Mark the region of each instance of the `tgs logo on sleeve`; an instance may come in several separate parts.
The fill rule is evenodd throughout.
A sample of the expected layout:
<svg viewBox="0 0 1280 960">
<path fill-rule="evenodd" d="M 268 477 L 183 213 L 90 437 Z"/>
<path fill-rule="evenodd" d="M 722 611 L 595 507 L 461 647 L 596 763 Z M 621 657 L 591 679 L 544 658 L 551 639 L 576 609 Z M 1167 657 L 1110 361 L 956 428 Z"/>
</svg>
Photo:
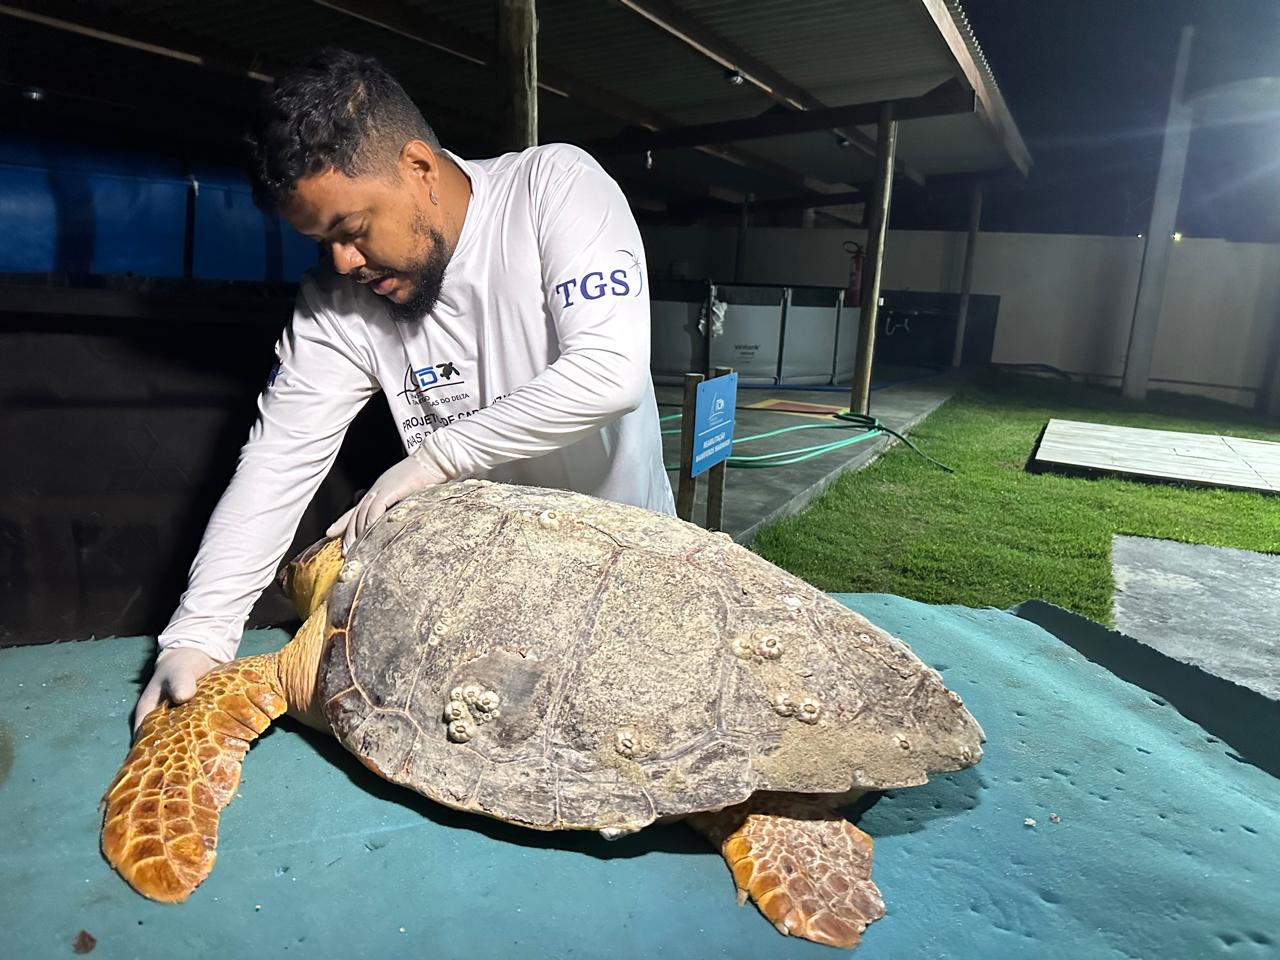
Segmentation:
<svg viewBox="0 0 1280 960">
<path fill-rule="evenodd" d="M 606 297 L 639 297 L 644 288 L 644 268 L 639 255 L 629 250 L 620 249 L 616 251 L 620 265 L 608 270 L 592 270 L 577 278 L 571 278 L 555 285 L 554 290 L 559 297 L 561 306 L 566 309 L 584 301 L 594 301 Z"/>
</svg>

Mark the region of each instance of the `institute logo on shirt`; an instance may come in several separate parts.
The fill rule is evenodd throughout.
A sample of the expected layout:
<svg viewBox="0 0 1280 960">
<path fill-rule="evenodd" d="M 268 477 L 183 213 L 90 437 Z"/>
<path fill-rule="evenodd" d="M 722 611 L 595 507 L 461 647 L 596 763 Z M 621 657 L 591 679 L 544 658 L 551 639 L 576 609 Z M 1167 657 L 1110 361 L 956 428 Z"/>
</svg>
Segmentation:
<svg viewBox="0 0 1280 960">
<path fill-rule="evenodd" d="M 644 268 L 640 256 L 631 250 L 620 249 L 615 251 L 614 263 L 608 264 L 609 269 L 592 270 L 579 277 L 567 279 L 555 285 L 554 289 L 560 298 L 560 305 L 566 310 L 580 303 L 593 301 L 608 297 L 620 298 L 640 296 L 644 289 Z"/>
<path fill-rule="evenodd" d="M 398 394 L 410 403 L 422 404 L 426 392 L 442 386 L 458 386 L 464 383 L 454 361 L 445 362 L 417 367 L 412 363 L 407 366 L 402 389 Z"/>
</svg>

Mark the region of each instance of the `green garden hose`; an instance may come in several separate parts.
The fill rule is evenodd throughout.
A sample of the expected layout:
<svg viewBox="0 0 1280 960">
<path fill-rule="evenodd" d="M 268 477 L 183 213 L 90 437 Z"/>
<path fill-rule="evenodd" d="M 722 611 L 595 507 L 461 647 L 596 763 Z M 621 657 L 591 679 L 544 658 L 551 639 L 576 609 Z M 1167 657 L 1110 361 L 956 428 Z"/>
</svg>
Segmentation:
<svg viewBox="0 0 1280 960">
<path fill-rule="evenodd" d="M 948 472 L 955 472 L 952 468 L 927 455 L 905 436 L 882 423 L 873 415 L 842 412 L 831 415 L 835 422 L 792 425 L 761 433 L 733 439 L 735 449 L 747 443 L 801 430 L 822 429 L 848 430 L 862 428 L 858 434 L 826 443 L 756 455 L 732 455 L 725 461 L 729 466 L 757 469 L 795 464 L 871 439 L 882 433 L 895 437 L 920 456 Z M 660 423 L 683 419 L 681 412 L 660 417 Z M 681 433 L 680 427 L 661 430 L 664 435 Z M 666 470 L 679 470 L 679 465 L 667 465 Z"/>
</svg>

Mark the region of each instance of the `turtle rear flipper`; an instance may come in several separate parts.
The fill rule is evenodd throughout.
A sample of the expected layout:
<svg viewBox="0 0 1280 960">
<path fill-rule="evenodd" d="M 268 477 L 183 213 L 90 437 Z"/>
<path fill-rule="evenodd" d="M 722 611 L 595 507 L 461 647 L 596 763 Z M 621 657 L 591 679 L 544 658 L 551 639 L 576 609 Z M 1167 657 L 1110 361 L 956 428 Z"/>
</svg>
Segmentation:
<svg viewBox="0 0 1280 960">
<path fill-rule="evenodd" d="M 233 798 L 240 776 L 240 765 L 251 744 L 287 708 L 277 668 L 276 653 L 241 659 L 217 668 L 200 680 L 193 698 L 180 706 L 161 705 L 144 719 L 140 735 L 103 799 L 106 807 L 100 845 L 107 859 L 139 893 L 161 902 L 183 901 L 209 874 L 215 861 L 219 810 Z"/>
<path fill-rule="evenodd" d="M 871 877 L 872 839 L 823 802 L 793 795 L 757 795 L 744 803 L 713 813 L 690 816 L 690 824 L 706 835 L 728 861 L 742 904 L 749 895 L 780 932 L 839 947 L 855 947 L 867 925 L 884 915 L 884 902 Z"/>
</svg>

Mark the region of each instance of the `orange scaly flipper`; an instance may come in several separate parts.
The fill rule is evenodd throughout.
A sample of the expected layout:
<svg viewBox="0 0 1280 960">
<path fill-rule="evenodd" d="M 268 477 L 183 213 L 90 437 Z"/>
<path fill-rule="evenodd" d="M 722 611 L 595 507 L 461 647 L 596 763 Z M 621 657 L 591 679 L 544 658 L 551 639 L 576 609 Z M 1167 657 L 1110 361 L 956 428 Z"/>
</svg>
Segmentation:
<svg viewBox="0 0 1280 960">
<path fill-rule="evenodd" d="M 286 708 L 274 653 L 237 660 L 217 668 L 200 680 L 194 698 L 178 707 L 163 703 L 147 716 L 119 774 L 106 791 L 101 844 L 105 857 L 136 891 L 152 899 L 167 902 L 183 901 L 209 874 L 215 861 L 219 810 L 233 798 L 240 776 L 240 765 L 251 744 Z"/>
<path fill-rule="evenodd" d="M 761 795 L 720 812 L 694 815 L 689 821 L 719 849 L 731 868 L 741 903 L 749 896 L 780 932 L 839 947 L 856 947 L 866 926 L 884 915 L 884 902 L 871 877 L 872 839 L 821 801 L 787 795 Z"/>
</svg>

